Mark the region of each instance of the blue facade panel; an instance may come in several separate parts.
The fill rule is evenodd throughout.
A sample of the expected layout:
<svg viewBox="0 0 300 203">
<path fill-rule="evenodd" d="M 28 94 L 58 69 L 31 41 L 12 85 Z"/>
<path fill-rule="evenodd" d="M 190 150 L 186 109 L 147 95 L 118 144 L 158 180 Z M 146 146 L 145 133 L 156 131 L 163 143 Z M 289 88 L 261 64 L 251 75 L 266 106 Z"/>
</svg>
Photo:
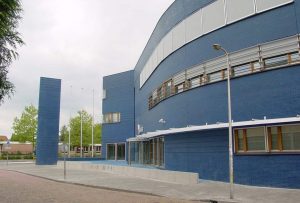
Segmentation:
<svg viewBox="0 0 300 203">
<path fill-rule="evenodd" d="M 200 179 L 204 179 L 224 181 L 228 181 L 228 141 L 227 130 L 215 130 L 209 131 L 187 133 L 170 135 L 165 137 L 165 168 L 168 170 L 172 170 L 192 172 L 199 173 Z"/>
<path fill-rule="evenodd" d="M 269 155 L 263 155 L 235 156 L 234 160 L 235 174 L 235 182 L 241 184 L 267 186 L 286 188 L 300 188 L 300 154 L 276 154 Z"/>
<path fill-rule="evenodd" d="M 200 179 L 204 179 L 222 181 L 229 181 L 228 148 L 228 132 L 227 128 L 222 130 L 216 130 L 170 135 L 165 137 L 165 165 L 166 169 L 171 170 L 194 172 L 199 173 Z M 300 188 L 300 158 L 299 154 L 261 154 L 257 155 L 234 155 L 234 182 L 240 184 L 263 186 L 294 188 Z"/>
<path fill-rule="evenodd" d="M 36 163 L 38 165 L 53 165 L 57 163 L 58 157 L 58 151 L 59 129 L 59 123 L 60 105 L 61 83 L 60 79 L 47 78 L 41 77 L 40 82 L 39 104 L 38 111 L 38 130 L 37 134 Z"/>
<path fill-rule="evenodd" d="M 106 144 L 113 143 L 122 143 L 126 142 L 126 139 L 134 136 L 134 92 L 133 71 L 128 71 L 126 72 L 120 73 L 104 77 L 103 80 L 103 87 L 106 92 L 106 97 L 103 101 L 103 106 L 102 110 L 103 114 L 111 113 L 116 112 L 120 112 L 121 116 L 121 122 L 108 124 L 103 124 L 102 129 L 102 150 L 101 152 L 102 158 L 106 158 Z"/>
</svg>

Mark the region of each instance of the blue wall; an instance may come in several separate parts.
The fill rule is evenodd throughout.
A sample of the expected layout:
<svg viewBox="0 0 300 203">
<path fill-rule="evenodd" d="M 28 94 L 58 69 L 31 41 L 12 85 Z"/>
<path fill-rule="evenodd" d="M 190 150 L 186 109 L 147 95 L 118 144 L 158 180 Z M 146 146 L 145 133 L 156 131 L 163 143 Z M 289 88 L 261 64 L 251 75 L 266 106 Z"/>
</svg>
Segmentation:
<svg viewBox="0 0 300 203">
<path fill-rule="evenodd" d="M 177 134 L 165 136 L 165 169 L 172 170 L 194 172 L 199 173 L 200 179 L 207 179 L 212 180 L 227 181 L 228 177 L 228 141 L 227 130 L 216 130 L 212 131 L 194 132 L 191 133 Z"/>
<path fill-rule="evenodd" d="M 274 118 L 293 117 L 300 113 L 300 66 L 294 66 L 292 67 L 279 69 L 268 71 L 233 79 L 231 80 L 232 98 L 232 117 L 234 121 L 244 121 L 253 119 L 261 119 L 265 116 L 268 118 Z M 206 123 L 211 124 L 218 122 L 227 122 L 227 85 L 226 81 L 221 81 L 216 83 L 196 88 L 174 96 L 163 101 L 149 111 L 145 112 L 144 117 L 140 118 L 139 122 L 143 124 L 145 131 L 154 131 L 158 129 L 167 129 L 175 127 L 184 127 L 188 125 L 202 125 Z M 163 125 L 157 121 L 162 118 L 167 122 Z M 143 102 L 147 103 L 147 99 Z"/>
<path fill-rule="evenodd" d="M 228 161 L 228 129 L 223 129 L 221 130 L 214 130 L 188 133 L 176 134 L 165 136 L 165 165 L 166 169 L 171 170 L 194 172 L 199 173 L 200 179 L 204 179 L 222 181 L 228 181 L 229 168 Z M 296 154 L 267 154 L 263 155 L 234 155 L 234 182 L 240 184 L 263 186 L 294 188 L 300 188 L 300 156 Z"/>
<path fill-rule="evenodd" d="M 39 105 L 38 110 L 38 130 L 37 134 L 36 163 L 38 165 L 52 165 L 57 163 L 58 157 L 58 150 L 59 128 L 59 123 L 60 103 L 61 83 L 60 79 L 47 78 L 41 77 L 40 80 Z"/>
<path fill-rule="evenodd" d="M 103 124 L 102 129 L 102 149 L 101 154 L 102 158 L 106 158 L 106 143 L 113 143 L 126 142 L 126 139 L 134 136 L 134 92 L 133 71 L 129 71 L 125 72 L 103 77 L 103 87 L 106 91 L 106 97 L 103 101 L 103 105 L 102 110 L 103 114 L 114 112 L 121 112 L 121 123 Z"/>
</svg>

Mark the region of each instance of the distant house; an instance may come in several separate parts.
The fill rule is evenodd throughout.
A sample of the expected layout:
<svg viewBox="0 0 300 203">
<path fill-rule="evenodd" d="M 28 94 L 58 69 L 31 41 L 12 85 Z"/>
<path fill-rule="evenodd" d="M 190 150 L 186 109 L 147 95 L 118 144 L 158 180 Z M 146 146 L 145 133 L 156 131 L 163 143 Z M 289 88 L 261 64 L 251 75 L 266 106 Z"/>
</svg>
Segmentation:
<svg viewBox="0 0 300 203">
<path fill-rule="evenodd" d="M 5 141 L 7 142 L 8 140 L 7 136 L 1 135 L 0 136 L 0 142 Z"/>
<path fill-rule="evenodd" d="M 3 152 L 8 152 L 14 154 L 19 153 L 17 152 L 24 154 L 28 154 L 33 152 L 33 146 L 31 142 L 22 143 L 18 142 L 11 142 L 9 143 L 9 147 L 7 147 L 7 141 L 10 140 L 6 137 L 8 136 L 1 135 L 0 138 L 0 155 Z"/>
</svg>

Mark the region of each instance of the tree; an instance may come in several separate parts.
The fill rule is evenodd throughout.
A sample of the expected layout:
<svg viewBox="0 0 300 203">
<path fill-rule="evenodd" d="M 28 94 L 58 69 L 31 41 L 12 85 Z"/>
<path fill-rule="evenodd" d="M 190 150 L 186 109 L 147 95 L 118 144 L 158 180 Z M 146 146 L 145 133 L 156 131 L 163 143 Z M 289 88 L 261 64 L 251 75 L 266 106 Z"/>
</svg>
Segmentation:
<svg viewBox="0 0 300 203">
<path fill-rule="evenodd" d="M 14 120 L 12 130 L 13 128 L 13 133 L 11 139 L 12 141 L 16 141 L 23 142 L 29 141 L 34 143 L 34 137 L 36 136 L 37 130 L 37 118 L 38 110 L 32 105 L 28 106 L 27 105 L 22 113 L 22 114 L 20 119 L 16 117 Z"/>
<path fill-rule="evenodd" d="M 66 125 L 63 125 L 60 131 L 60 142 L 67 142 L 68 140 L 68 136 L 69 134 L 68 129 Z"/>
<path fill-rule="evenodd" d="M 18 27 L 18 23 L 21 18 L 21 14 L 22 10 L 20 0 L 0 0 L 0 105 L 3 101 L 5 96 L 9 96 L 13 93 L 14 89 L 14 85 L 9 81 L 7 76 L 8 72 L 7 67 L 12 63 L 13 59 L 17 59 L 18 53 L 16 53 L 17 45 L 23 45 L 24 43 L 20 36 L 20 33 L 16 31 L 17 27 Z"/>
<path fill-rule="evenodd" d="M 92 143 L 92 116 L 85 111 L 78 111 L 78 115 L 70 119 L 69 125 L 71 128 L 71 146 L 80 146 L 80 141 L 81 121 L 81 113 L 82 115 L 82 119 L 83 123 L 82 128 L 83 146 L 90 146 L 88 145 Z M 101 143 L 101 126 L 99 123 L 94 125 L 94 143 Z M 63 139 L 68 140 L 68 134 L 65 134 L 66 137 Z"/>
</svg>

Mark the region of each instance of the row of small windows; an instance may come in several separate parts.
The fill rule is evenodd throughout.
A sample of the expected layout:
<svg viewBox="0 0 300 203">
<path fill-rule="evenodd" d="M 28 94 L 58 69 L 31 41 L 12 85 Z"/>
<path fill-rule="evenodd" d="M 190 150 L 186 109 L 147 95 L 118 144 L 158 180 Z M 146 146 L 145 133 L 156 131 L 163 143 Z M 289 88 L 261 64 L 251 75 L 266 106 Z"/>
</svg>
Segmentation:
<svg viewBox="0 0 300 203">
<path fill-rule="evenodd" d="M 293 2 L 293 0 L 242 0 L 216 0 L 206 6 L 195 12 L 179 23 L 164 36 L 152 53 L 140 74 L 140 88 L 142 87 L 153 72 L 162 61 L 172 53 L 181 47 L 197 38 L 209 33 L 222 27 L 240 20 L 247 17 L 281 6 Z"/>
<path fill-rule="evenodd" d="M 271 43 L 267 43 L 268 50 L 263 50 L 260 45 L 257 47 L 251 48 L 248 50 L 244 50 L 229 55 L 231 64 L 230 75 L 232 78 L 269 70 L 299 63 L 300 62 L 299 47 L 299 41 L 298 36 Z M 188 69 L 170 78 L 151 93 L 148 99 L 148 106 L 150 110 L 161 101 L 169 97 L 191 89 L 212 83 L 224 80 L 227 78 L 227 64 L 225 56 L 215 59 Z"/>
<path fill-rule="evenodd" d="M 298 124 L 296 125 L 269 126 L 251 128 L 237 129 L 234 130 L 235 150 L 236 153 L 267 152 L 291 152 L 300 150 L 300 125 Z"/>
<path fill-rule="evenodd" d="M 113 123 L 117 123 L 121 121 L 121 114 L 118 112 L 114 112 L 116 113 L 108 113 L 103 115 L 103 123 L 106 124 Z"/>
</svg>

